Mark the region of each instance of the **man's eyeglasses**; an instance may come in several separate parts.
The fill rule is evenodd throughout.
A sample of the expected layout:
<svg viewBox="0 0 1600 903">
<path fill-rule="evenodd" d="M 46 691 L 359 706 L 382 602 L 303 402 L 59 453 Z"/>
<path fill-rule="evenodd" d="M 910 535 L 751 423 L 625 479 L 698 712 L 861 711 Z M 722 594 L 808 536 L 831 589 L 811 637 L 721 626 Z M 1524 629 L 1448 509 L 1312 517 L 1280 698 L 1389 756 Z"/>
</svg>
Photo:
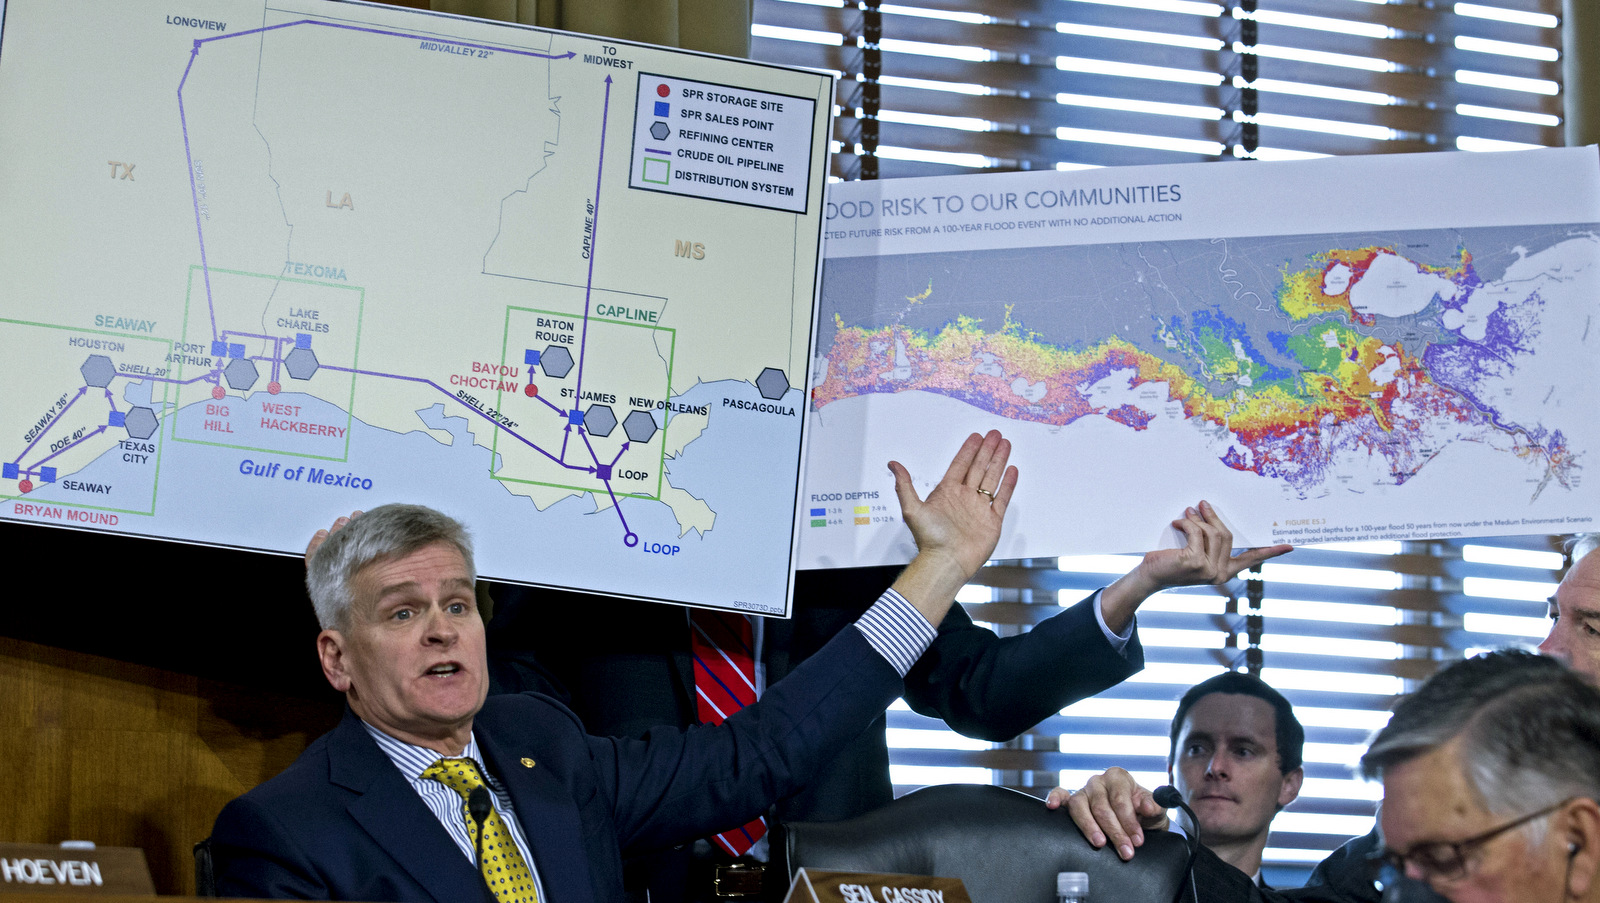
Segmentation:
<svg viewBox="0 0 1600 903">
<path fill-rule="evenodd" d="M 1415 866 L 1424 880 L 1433 875 L 1450 882 L 1465 877 L 1469 857 L 1475 850 L 1496 837 L 1535 819 L 1552 813 L 1571 802 L 1571 798 L 1528 814 L 1468 838 L 1452 842 L 1422 842 L 1404 853 L 1385 849 L 1380 857 L 1400 874 L 1405 876 L 1407 864 Z"/>
</svg>

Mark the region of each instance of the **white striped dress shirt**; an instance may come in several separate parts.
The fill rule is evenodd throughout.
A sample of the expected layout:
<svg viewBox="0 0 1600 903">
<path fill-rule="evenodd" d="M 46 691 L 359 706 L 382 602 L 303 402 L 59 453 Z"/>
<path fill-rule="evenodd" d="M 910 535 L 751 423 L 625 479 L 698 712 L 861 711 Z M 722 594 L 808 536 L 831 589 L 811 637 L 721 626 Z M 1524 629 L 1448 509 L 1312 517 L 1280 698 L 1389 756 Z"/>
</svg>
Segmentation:
<svg viewBox="0 0 1600 903">
<path fill-rule="evenodd" d="M 447 831 L 470 863 L 476 867 L 475 850 L 463 816 L 464 803 L 461 795 L 441 782 L 421 776 L 422 772 L 444 756 L 434 750 L 410 744 L 392 737 L 363 721 L 364 727 Z M 449 758 L 470 758 L 477 764 L 491 792 L 492 802 L 502 821 L 508 828 L 533 877 L 539 899 L 547 899 L 528 842 L 518 821 L 508 792 L 484 764 L 473 735 L 460 755 Z"/>
</svg>

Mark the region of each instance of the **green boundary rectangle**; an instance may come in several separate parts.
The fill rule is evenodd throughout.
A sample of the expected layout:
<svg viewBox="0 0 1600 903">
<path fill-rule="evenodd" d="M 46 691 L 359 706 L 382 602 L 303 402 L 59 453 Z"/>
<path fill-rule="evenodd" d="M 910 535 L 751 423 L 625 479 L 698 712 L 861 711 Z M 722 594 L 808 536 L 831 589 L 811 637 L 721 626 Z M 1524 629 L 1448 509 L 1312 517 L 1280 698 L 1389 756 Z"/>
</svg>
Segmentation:
<svg viewBox="0 0 1600 903">
<path fill-rule="evenodd" d="M 597 317 L 588 317 L 587 321 L 669 333 L 670 339 L 667 365 L 668 369 L 665 399 L 672 399 L 672 378 L 675 359 L 676 329 Z M 581 316 L 567 312 L 507 306 L 502 341 L 501 365 L 506 366 L 510 320 L 513 312 L 539 314 L 583 320 Z M 634 498 L 659 501 L 664 478 L 666 447 L 664 436 L 667 427 L 664 423 L 661 429 L 663 434 L 662 451 L 657 471 L 657 484 L 654 496 L 640 493 L 617 493 L 618 498 Z M 489 478 L 502 482 L 561 489 L 584 493 L 596 491 L 595 487 L 582 487 L 548 482 L 500 477 L 491 470 Z M 491 469 L 497 454 L 501 428 L 496 424 L 491 450 Z M 496 391 L 496 410 L 504 410 L 503 393 Z M 580 403 L 582 399 L 574 399 L 575 403 Z"/>
<path fill-rule="evenodd" d="M 108 336 L 123 340 L 130 339 L 145 342 L 152 342 L 165 345 L 169 356 L 172 354 L 173 340 L 156 338 L 152 336 L 135 336 L 105 330 L 0 318 L 0 323 L 37 328 L 58 330 L 75 333 Z M 149 511 L 63 501 L 54 501 L 47 503 L 73 508 L 123 514 L 153 516 L 159 481 L 161 448 L 159 442 L 154 465 L 155 473 L 151 487 L 150 507 Z M 163 390 L 160 405 L 164 412 L 170 402 L 169 396 L 176 384 L 162 379 Z M 30 500 L 30 495 L 0 493 L 0 500 Z M 155 394 L 152 390 L 152 404 L 156 403 Z"/>
<path fill-rule="evenodd" d="M 354 422 L 354 399 L 359 367 L 359 345 L 364 316 L 365 289 L 361 286 L 343 285 L 303 278 L 264 274 L 214 267 L 204 268 L 198 265 L 190 265 L 185 300 L 185 309 L 181 333 L 187 337 L 190 311 L 192 307 L 195 274 L 202 271 L 282 282 L 289 282 L 354 292 L 358 292 L 356 333 L 350 368 L 350 396 L 345 406 L 347 420 L 343 456 L 339 457 L 300 453 L 270 448 L 261 448 L 177 437 L 175 433 L 175 416 L 168 432 L 173 442 L 279 455 L 307 460 L 334 461 L 347 464 L 350 439 L 350 424 Z"/>
</svg>

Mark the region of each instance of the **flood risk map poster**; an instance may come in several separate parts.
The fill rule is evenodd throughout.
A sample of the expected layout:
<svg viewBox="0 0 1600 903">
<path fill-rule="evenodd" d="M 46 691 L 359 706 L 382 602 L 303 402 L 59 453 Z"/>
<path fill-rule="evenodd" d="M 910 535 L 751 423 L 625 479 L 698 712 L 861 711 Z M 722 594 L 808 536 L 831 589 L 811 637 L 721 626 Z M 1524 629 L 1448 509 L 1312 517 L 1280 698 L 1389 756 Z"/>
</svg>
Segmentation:
<svg viewBox="0 0 1600 903">
<path fill-rule="evenodd" d="M 829 198 L 819 336 L 810 376 L 813 432 L 803 504 L 802 567 L 906 561 L 912 549 L 884 462 L 901 459 L 927 490 L 966 431 L 1000 428 L 1014 441 L 1022 478 L 997 558 L 1139 551 L 1157 546 L 1167 523 L 1199 498 L 1214 502 L 1243 545 L 1570 532 L 1595 528 L 1600 502 L 1600 167 L 1593 147 L 1482 155 L 1450 153 L 1272 163 L 1202 164 L 833 185 Z"/>
<path fill-rule="evenodd" d="M 339 514 L 396 500 L 432 504 L 473 528 L 481 573 L 497 578 L 764 613 L 787 612 L 802 450 L 803 393 L 813 324 L 831 80 L 816 73 L 375 5 L 317 0 L 9 0 L 0 39 L 0 518 L 290 553 Z"/>
</svg>

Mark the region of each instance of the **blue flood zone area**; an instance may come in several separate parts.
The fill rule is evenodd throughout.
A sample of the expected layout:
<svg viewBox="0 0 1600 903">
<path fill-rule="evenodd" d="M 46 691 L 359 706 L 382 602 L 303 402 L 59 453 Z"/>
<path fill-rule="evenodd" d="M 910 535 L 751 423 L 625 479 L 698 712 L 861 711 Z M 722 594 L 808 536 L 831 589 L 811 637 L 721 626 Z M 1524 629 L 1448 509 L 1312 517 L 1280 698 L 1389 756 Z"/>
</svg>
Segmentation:
<svg viewBox="0 0 1600 903">
<path fill-rule="evenodd" d="M 1263 372 L 1253 377 L 1260 382 L 1278 381 L 1292 378 L 1295 374 L 1285 367 L 1273 364 L 1256 348 L 1248 325 L 1223 313 L 1221 307 L 1215 305 L 1210 308 L 1196 310 L 1190 317 L 1189 331 L 1197 333 L 1208 332 L 1227 342 L 1238 341 L 1251 361 L 1263 367 Z M 1278 353 L 1288 356 L 1285 333 L 1269 330 L 1266 334 L 1269 342 Z M 1175 316 L 1169 328 L 1182 331 L 1183 326 Z"/>
<path fill-rule="evenodd" d="M 729 605 L 742 602 L 777 612 L 783 604 L 797 480 L 800 390 L 792 389 L 778 405 L 796 412 L 793 418 L 724 406 L 724 397 L 764 403 L 750 382 L 702 384 L 675 400 L 709 409 L 708 426 L 668 467 L 669 479 L 708 503 L 718 518 L 705 536 L 693 530 L 683 536 L 670 508 L 654 500 L 621 499 L 621 511 L 641 542 L 632 549 L 624 545 L 622 524 L 612 507 L 597 511 L 589 494 L 563 500 L 542 512 L 489 477 L 490 450 L 472 443 L 475 432 L 493 427 L 461 417 L 444 417 L 442 405 L 418 411 L 419 423 L 449 432 L 455 440 L 448 446 L 421 429 L 402 434 L 350 420 L 350 460 L 334 461 L 161 439 L 161 478 L 153 517 L 124 517 L 117 530 L 160 537 L 299 554 L 313 533 L 349 511 L 400 501 L 428 505 L 465 520 L 472 529 L 480 572 L 500 578 L 609 592 Z M 75 480 L 117 483 L 125 472 L 119 446 L 72 476 Z M 345 411 L 312 396 L 285 393 L 274 400 L 302 406 L 307 420 L 345 423 Z M 312 468 L 369 481 L 372 489 L 309 483 Z M 57 485 L 49 496 L 39 489 L 29 496 L 42 501 L 79 502 L 81 493 L 64 494 Z M 679 548 L 675 555 L 646 552 L 648 544 Z M 177 417 L 203 416 L 203 403 L 179 411 Z M 147 482 L 139 510 L 147 510 L 151 490 Z"/>
</svg>

